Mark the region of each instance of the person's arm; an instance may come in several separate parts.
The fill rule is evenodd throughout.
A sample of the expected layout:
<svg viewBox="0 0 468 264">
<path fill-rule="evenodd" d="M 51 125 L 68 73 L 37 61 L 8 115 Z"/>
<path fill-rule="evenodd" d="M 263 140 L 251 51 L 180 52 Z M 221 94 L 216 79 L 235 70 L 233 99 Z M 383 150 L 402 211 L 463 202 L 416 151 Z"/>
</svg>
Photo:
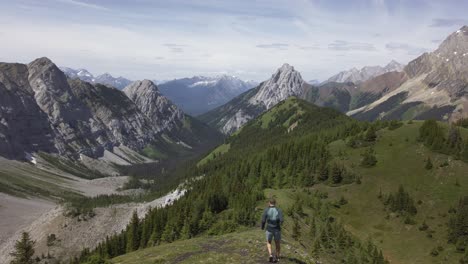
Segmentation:
<svg viewBox="0 0 468 264">
<path fill-rule="evenodd" d="M 267 218 L 267 210 L 264 210 L 262 217 L 261 229 L 264 230 Z"/>
</svg>

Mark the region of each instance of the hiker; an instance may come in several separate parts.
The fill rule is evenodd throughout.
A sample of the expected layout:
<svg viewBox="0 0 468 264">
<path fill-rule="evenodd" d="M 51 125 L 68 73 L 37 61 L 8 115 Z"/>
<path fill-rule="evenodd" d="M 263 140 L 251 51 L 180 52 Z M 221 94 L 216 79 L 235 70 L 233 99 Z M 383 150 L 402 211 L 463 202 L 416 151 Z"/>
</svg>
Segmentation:
<svg viewBox="0 0 468 264">
<path fill-rule="evenodd" d="M 274 198 L 270 198 L 268 204 L 268 208 L 265 209 L 262 218 L 262 230 L 264 230 L 266 224 L 266 231 L 267 247 L 269 255 L 269 262 L 279 261 L 280 255 L 281 230 L 281 225 L 283 222 L 283 215 L 281 210 L 276 207 L 276 201 Z M 276 251 L 275 258 L 273 256 L 271 243 L 274 238 L 276 247 Z"/>
</svg>

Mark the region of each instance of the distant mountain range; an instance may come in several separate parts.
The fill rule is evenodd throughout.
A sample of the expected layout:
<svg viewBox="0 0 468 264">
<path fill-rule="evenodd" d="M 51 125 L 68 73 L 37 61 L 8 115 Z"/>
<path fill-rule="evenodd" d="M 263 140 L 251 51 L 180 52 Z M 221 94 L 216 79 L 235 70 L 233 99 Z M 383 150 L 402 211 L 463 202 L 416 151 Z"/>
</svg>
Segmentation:
<svg viewBox="0 0 468 264">
<path fill-rule="evenodd" d="M 369 120 L 386 119 L 426 119 L 433 118 L 441 120 L 455 120 L 468 116 L 468 27 L 464 26 L 449 36 L 436 51 L 424 54 L 412 61 L 405 67 L 394 61 L 383 67 L 377 66 L 365 67 L 360 70 L 354 69 L 336 75 L 319 85 L 311 85 L 303 81 L 300 74 L 292 66 L 285 64 L 268 80 L 262 83 L 256 88 L 243 93 L 229 102 L 201 116 L 200 119 L 226 134 L 232 133 L 241 127 L 245 123 L 261 114 L 273 106 L 291 96 L 299 97 L 320 106 L 332 107 L 359 119 Z"/>
<path fill-rule="evenodd" d="M 236 96 L 259 84 L 254 81 L 244 81 L 237 77 L 225 75 L 215 77 L 196 76 L 189 78 L 185 78 L 170 80 L 152 80 L 153 83 L 157 85 L 161 92 L 188 114 L 197 115 L 204 113 L 227 102 Z M 95 76 L 85 69 L 75 69 L 64 67 L 59 68 L 71 79 L 77 78 L 84 81 L 92 83 L 97 83 L 117 88 L 121 90 L 133 82 L 123 77 L 114 77 L 108 73 Z"/>
<path fill-rule="evenodd" d="M 195 151 L 199 148 L 210 147 L 221 139 L 217 132 L 186 114 L 160 93 L 155 84 L 148 80 L 133 82 L 122 91 L 115 88 L 83 81 L 79 78 L 68 78 L 49 58 L 39 58 L 28 64 L 0 63 L 0 104 L 3 109 L 0 113 L 0 156 L 10 158 L 21 159 L 30 154 L 39 152 L 56 153 L 72 159 L 80 159 L 83 155 L 93 158 L 98 158 L 108 153 L 113 153 L 123 159 L 136 155 L 148 147 L 156 148 L 159 154 L 171 149 L 182 149 L 186 152 Z M 135 154 L 122 155 L 121 147 L 132 150 Z M 80 70 L 75 75 L 82 77 L 90 77 L 86 71 Z"/>
<path fill-rule="evenodd" d="M 117 88 L 118 89 L 122 89 L 129 85 L 132 81 L 123 77 L 113 77 L 110 73 L 106 73 L 96 76 L 95 76 L 85 69 L 74 69 L 66 67 L 59 67 L 68 77 L 73 79 L 78 78 L 84 81 L 92 83 L 97 83 Z"/>
<path fill-rule="evenodd" d="M 235 98 L 226 104 L 202 115 L 199 118 L 203 121 L 218 129 L 225 134 L 233 133 L 246 123 L 272 107 L 281 101 L 286 99 L 291 96 L 303 97 L 310 86 L 302 79 L 301 74 L 288 64 L 283 64 L 272 76 L 269 80 L 262 82 L 259 86 L 244 93 Z"/>
<path fill-rule="evenodd" d="M 425 53 L 412 61 L 404 68 L 405 77 L 407 80 L 397 87 L 387 92 L 379 99 L 369 104 L 349 112 L 348 114 L 357 118 L 369 120 L 378 119 L 426 119 L 433 118 L 441 120 L 456 120 L 462 117 L 467 117 L 468 113 L 468 26 L 464 26 L 447 37 L 440 45 L 437 50 L 429 53 Z"/>
<path fill-rule="evenodd" d="M 366 81 L 372 78 L 383 74 L 389 72 L 394 72 L 392 71 L 401 72 L 405 66 L 393 60 L 384 67 L 380 66 L 366 66 L 361 69 L 353 68 L 349 70 L 341 72 L 331 77 L 323 83 L 332 82 L 339 82 L 341 83 L 352 82 L 356 84 L 362 82 Z"/>
<path fill-rule="evenodd" d="M 244 81 L 235 76 L 221 75 L 222 76 L 213 77 L 195 76 L 191 78 L 176 79 L 159 84 L 159 88 L 161 92 L 188 113 L 194 115 L 202 114 L 227 102 L 238 95 L 258 85 L 258 83 L 251 81 Z"/>
</svg>

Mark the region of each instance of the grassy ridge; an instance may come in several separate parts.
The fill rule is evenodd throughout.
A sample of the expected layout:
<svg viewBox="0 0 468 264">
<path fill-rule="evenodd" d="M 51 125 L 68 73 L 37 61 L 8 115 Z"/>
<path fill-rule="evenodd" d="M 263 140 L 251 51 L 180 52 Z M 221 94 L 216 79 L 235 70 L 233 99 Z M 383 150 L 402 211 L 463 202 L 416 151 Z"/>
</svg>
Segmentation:
<svg viewBox="0 0 468 264">
<path fill-rule="evenodd" d="M 354 149 L 347 147 L 344 141 L 338 141 L 331 144 L 330 149 L 337 155 L 343 153 L 340 161 L 354 168 L 362 178 L 362 184 L 345 186 L 334 188 L 323 185 L 317 186 L 317 189 L 328 192 L 330 198 L 335 199 L 344 196 L 349 202 L 345 209 L 338 209 L 333 212 L 346 224 L 348 230 L 363 239 L 372 238 L 382 248 L 386 257 L 393 263 L 438 263 L 443 259 L 449 263 L 456 263 L 462 254 L 455 253 L 454 245 L 447 245 L 447 223 L 450 216 L 448 212 L 450 208 L 455 206 L 460 198 L 468 193 L 468 164 L 445 155 L 435 153 L 429 150 L 416 140 L 421 122 L 416 122 L 391 131 L 387 129 L 378 132 L 379 137 L 374 147 L 378 163 L 374 168 L 365 169 L 358 166 L 363 149 Z M 411 225 L 404 224 L 404 219 L 385 211 L 382 202 L 377 198 L 380 191 L 384 194 L 395 192 L 402 184 L 415 200 L 422 203 L 417 205 L 418 212 L 414 219 L 417 224 Z M 420 231 L 418 228 L 424 221 L 434 233 L 430 239 L 427 231 Z M 437 246 L 445 247 L 436 258 L 429 255 L 430 251 Z M 425 169 L 425 164 L 428 157 L 432 159 L 435 167 L 431 170 Z M 441 167 L 445 162 L 449 162 L 447 166 Z M 387 215 L 391 215 L 389 219 L 385 219 Z M 468 135 L 467 131 L 463 132 Z"/>
</svg>

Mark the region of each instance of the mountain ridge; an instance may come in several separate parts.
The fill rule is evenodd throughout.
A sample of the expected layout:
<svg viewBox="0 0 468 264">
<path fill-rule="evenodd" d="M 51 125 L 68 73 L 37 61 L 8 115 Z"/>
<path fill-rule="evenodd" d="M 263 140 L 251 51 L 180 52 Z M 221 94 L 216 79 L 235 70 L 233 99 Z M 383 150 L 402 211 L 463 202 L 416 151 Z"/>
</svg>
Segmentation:
<svg viewBox="0 0 468 264">
<path fill-rule="evenodd" d="M 352 82 L 356 84 L 363 82 L 380 75 L 386 73 L 395 71 L 400 72 L 404 70 L 404 65 L 399 63 L 392 59 L 387 65 L 383 66 L 365 66 L 361 69 L 353 68 L 349 70 L 343 71 L 333 76 L 326 80 L 323 84 L 327 82 L 339 82 L 341 83 Z"/>
<path fill-rule="evenodd" d="M 176 79 L 159 84 L 161 92 L 188 113 L 196 115 L 202 114 L 223 104 L 242 93 L 255 86 L 255 83 L 248 81 L 244 81 L 237 77 L 228 75 L 221 75 L 216 77 L 196 76 L 186 78 Z"/>
<path fill-rule="evenodd" d="M 6 94 L 8 99 L 12 93 L 20 98 L 20 102 L 14 100 L 4 105 L 9 106 L 8 111 L 0 113 L 0 155 L 10 158 L 23 159 L 27 153 L 47 152 L 56 153 L 77 160 L 83 155 L 93 158 L 102 157 L 106 151 L 113 152 L 115 147 L 124 146 L 138 152 L 147 146 L 162 141 L 159 134 L 163 133 L 173 140 L 175 144 L 180 142 L 179 136 L 193 139 L 186 148 L 196 148 L 200 145 L 210 145 L 211 138 L 193 134 L 202 131 L 209 133 L 215 143 L 220 138 L 206 130 L 202 129 L 203 125 L 189 117 L 163 96 L 151 81 L 138 81 L 130 85 L 125 91 L 99 84 L 94 84 L 77 79 L 70 79 L 50 60 L 44 57 L 35 60 L 27 65 L 0 63 L 0 94 Z M 16 116 L 30 115 L 35 118 L 17 123 Z M 190 132 L 193 124 L 200 128 Z M 11 134 L 16 131 L 21 137 Z"/>
<path fill-rule="evenodd" d="M 285 63 L 278 69 L 274 73 L 271 78 L 261 83 L 256 87 L 236 97 L 226 104 L 210 111 L 198 117 L 206 123 L 218 129 L 225 134 L 230 134 L 234 132 L 247 122 L 274 106 L 278 103 L 292 96 L 303 97 L 310 86 L 302 78 L 300 74 L 290 64 Z"/>
<path fill-rule="evenodd" d="M 448 36 L 435 51 L 431 52 L 425 53 L 408 63 L 404 70 L 409 78 L 401 86 L 374 102 L 370 104 L 349 112 L 348 114 L 357 118 L 368 120 L 378 118 L 417 119 L 425 119 L 432 118 L 449 121 L 454 121 L 468 116 L 468 68 L 468 26 L 464 26 Z"/>
<path fill-rule="evenodd" d="M 121 76 L 117 77 L 113 77 L 110 73 L 104 73 L 100 75 L 95 76 L 87 70 L 82 68 L 78 69 L 75 69 L 67 67 L 58 67 L 70 78 L 78 78 L 85 81 L 92 83 L 97 83 L 114 87 L 120 89 L 124 88 L 132 82 L 132 81 L 128 79 Z"/>
</svg>

